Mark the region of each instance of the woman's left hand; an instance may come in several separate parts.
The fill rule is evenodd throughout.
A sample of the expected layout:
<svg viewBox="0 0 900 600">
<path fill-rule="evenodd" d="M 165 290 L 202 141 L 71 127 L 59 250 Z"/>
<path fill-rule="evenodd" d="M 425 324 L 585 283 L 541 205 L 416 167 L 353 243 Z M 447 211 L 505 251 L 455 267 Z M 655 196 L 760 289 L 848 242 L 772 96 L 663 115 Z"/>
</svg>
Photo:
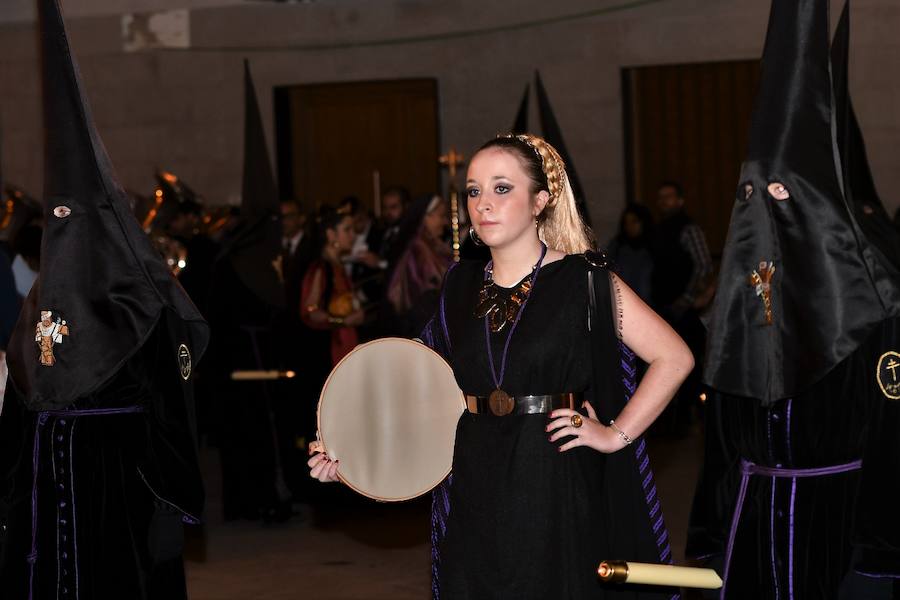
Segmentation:
<svg viewBox="0 0 900 600">
<path fill-rule="evenodd" d="M 586 446 L 603 453 L 612 453 L 622 449 L 625 445 L 619 435 L 609 427 L 600 423 L 593 408 L 588 401 L 583 403 L 588 414 L 587 418 L 573 409 L 560 409 L 553 411 L 550 415 L 551 422 L 547 425 L 546 432 L 552 432 L 548 440 L 552 443 L 563 437 L 572 436 L 573 438 L 558 448 L 560 453 L 581 446 Z M 576 428 L 573 424 L 573 418 L 576 414 L 581 421 L 581 426 Z"/>
</svg>

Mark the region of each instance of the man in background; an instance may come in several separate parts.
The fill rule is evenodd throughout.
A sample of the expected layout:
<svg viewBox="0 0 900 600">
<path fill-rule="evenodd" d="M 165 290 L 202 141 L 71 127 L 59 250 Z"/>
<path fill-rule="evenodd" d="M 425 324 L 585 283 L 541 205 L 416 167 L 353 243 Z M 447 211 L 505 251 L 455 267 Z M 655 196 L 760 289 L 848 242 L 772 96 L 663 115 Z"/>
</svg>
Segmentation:
<svg viewBox="0 0 900 600">
<path fill-rule="evenodd" d="M 384 228 L 380 245 L 380 257 L 392 265 L 397 260 L 402 249 L 396 248 L 397 237 L 400 230 L 400 224 L 410 203 L 410 193 L 406 188 L 398 186 L 391 186 L 383 193 L 381 201 L 383 224 Z"/>
<path fill-rule="evenodd" d="M 656 237 L 652 291 L 654 308 L 666 319 L 686 342 L 696 358 L 696 364 L 701 366 L 705 343 L 705 331 L 699 316 L 711 299 L 713 264 L 703 231 L 685 211 L 685 193 L 679 182 L 665 181 L 659 187 L 657 193 L 657 207 L 661 218 Z M 670 423 L 676 432 L 684 433 L 691 423 L 693 408 L 697 406 L 700 394 L 700 368 L 696 367 L 680 389 L 669 410 L 671 415 Z"/>
</svg>

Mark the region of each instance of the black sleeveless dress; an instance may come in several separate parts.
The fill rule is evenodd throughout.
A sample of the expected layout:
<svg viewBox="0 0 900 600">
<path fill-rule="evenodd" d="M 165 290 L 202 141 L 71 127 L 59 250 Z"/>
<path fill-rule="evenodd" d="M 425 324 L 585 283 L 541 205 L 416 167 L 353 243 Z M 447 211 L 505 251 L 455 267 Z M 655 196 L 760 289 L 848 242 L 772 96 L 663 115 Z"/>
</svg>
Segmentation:
<svg viewBox="0 0 900 600">
<path fill-rule="evenodd" d="M 605 533 L 609 518 L 601 494 L 606 456 L 583 446 L 561 454 L 557 448 L 569 438 L 551 444 L 546 428 L 548 415 L 497 416 L 465 412 L 458 424 L 446 534 L 440 545 L 439 583 L 441 600 L 540 599 L 569 600 L 635 596 L 613 596 L 597 582 L 596 567 L 600 560 L 608 558 Z M 543 266 L 511 341 L 502 388 L 513 396 L 590 391 L 592 373 L 585 260 L 580 256 L 570 256 Z M 446 329 L 452 349 L 450 360 L 460 386 L 466 394 L 488 395 L 495 387 L 488 361 L 484 320 L 474 318 L 473 309 L 484 275 L 484 262 L 463 263 L 449 275 L 445 292 Z M 490 335 L 497 374 L 510 326 Z M 618 344 L 613 335 L 608 343 Z"/>
</svg>

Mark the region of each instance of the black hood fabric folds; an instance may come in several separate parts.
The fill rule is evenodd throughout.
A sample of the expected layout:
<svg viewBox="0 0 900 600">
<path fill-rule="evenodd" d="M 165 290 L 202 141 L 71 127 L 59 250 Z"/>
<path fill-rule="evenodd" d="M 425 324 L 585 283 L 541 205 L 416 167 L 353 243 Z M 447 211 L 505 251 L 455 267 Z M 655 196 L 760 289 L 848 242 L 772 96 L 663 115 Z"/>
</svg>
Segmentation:
<svg viewBox="0 0 900 600">
<path fill-rule="evenodd" d="M 863 234 L 854 211 L 850 210 L 844 167 L 838 145 L 839 113 L 835 99 L 829 41 L 829 0 L 773 0 L 762 64 L 762 76 L 751 125 L 749 148 L 739 181 L 715 299 L 711 313 L 705 380 L 715 390 L 769 404 L 805 391 L 851 354 L 882 321 L 900 313 L 900 292 L 883 259 Z M 780 184 L 790 196 L 786 199 L 777 199 Z"/>
<path fill-rule="evenodd" d="M 230 238 L 226 240 L 223 254 L 230 262 L 241 281 L 256 297 L 271 307 L 284 308 L 285 300 L 280 260 L 281 254 L 282 229 L 279 198 L 269 158 L 265 135 L 249 65 L 245 60 L 245 117 L 244 162 L 242 186 L 241 223 Z"/>
<path fill-rule="evenodd" d="M 511 133 L 516 134 L 523 134 L 528 133 L 528 119 L 530 92 L 530 84 L 526 84 L 511 130 Z"/>
<path fill-rule="evenodd" d="M 835 97 L 837 142 L 840 153 L 847 202 L 860 228 L 890 274 L 895 281 L 900 280 L 900 237 L 879 196 L 868 162 L 864 140 L 849 93 L 849 68 L 850 9 L 848 1 L 842 12 L 834 37 L 831 53 Z"/>
<path fill-rule="evenodd" d="M 590 226 L 591 220 L 585 204 L 585 195 L 579 178 L 563 137 L 561 129 L 539 72 L 535 72 L 535 83 L 539 114 L 543 136 L 559 153 L 566 166 L 566 171 L 576 202 L 580 215 L 586 224 Z"/>
<path fill-rule="evenodd" d="M 43 82 L 44 130 L 44 216 L 47 224 L 43 234 L 41 272 L 24 305 L 7 353 L 12 384 L 30 410 L 61 409 L 102 387 L 148 339 L 165 311 L 183 324 L 184 338 L 173 348 L 188 371 L 204 352 L 209 331 L 203 319 L 171 274 L 132 214 L 126 194 L 116 180 L 113 169 L 94 124 L 70 48 L 58 0 L 40 0 L 39 5 Z M 37 328 L 43 311 L 49 311 L 58 342 L 53 346 L 54 365 L 42 365 Z M 192 357 L 183 353 L 181 343 Z"/>
</svg>

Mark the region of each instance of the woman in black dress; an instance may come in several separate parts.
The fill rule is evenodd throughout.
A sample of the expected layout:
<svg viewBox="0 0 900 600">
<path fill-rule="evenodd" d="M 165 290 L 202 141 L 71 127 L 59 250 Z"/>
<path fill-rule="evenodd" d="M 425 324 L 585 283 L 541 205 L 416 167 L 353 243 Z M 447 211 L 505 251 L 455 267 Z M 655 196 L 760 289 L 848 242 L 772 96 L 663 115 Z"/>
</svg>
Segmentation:
<svg viewBox="0 0 900 600">
<path fill-rule="evenodd" d="M 599 560 L 611 557 L 669 562 L 670 550 L 641 435 L 657 417 L 694 364 L 690 352 L 679 337 L 606 267 L 604 255 L 590 252 L 590 234 L 580 218 L 559 154 L 541 138 L 524 135 L 499 137 L 483 145 L 470 162 L 467 184 L 468 208 L 475 235 L 492 250 L 490 263 L 464 262 L 447 274 L 440 309 L 422 338 L 447 358 L 469 403 L 458 425 L 452 477 L 434 493 L 435 595 L 445 600 L 506 598 L 561 599 L 644 597 L 647 592 L 606 588 L 597 581 L 595 570 Z M 623 385 L 621 366 L 629 367 L 634 356 L 629 347 L 651 366 L 626 406 L 628 381 Z M 337 466 L 321 453 L 310 459 L 311 475 L 325 481 L 334 480 Z"/>
</svg>

